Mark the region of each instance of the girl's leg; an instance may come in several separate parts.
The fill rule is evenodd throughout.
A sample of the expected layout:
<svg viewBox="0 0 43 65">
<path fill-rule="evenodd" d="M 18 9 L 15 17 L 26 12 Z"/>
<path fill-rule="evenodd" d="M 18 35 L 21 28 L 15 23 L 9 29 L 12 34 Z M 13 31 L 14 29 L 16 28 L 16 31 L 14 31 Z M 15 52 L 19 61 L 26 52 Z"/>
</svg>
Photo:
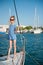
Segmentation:
<svg viewBox="0 0 43 65">
<path fill-rule="evenodd" d="M 14 40 L 14 59 L 16 56 L 16 40 Z"/>
<path fill-rule="evenodd" d="M 8 60 L 10 57 L 10 52 L 12 48 L 12 40 L 8 41 L 10 42 L 10 46 L 8 52 Z"/>
</svg>

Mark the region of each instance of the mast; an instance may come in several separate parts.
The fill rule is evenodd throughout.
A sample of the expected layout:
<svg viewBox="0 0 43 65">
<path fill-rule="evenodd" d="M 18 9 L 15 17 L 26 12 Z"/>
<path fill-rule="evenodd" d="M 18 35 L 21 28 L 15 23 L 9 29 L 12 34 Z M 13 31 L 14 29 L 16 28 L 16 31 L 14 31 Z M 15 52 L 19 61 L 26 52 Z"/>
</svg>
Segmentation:
<svg viewBox="0 0 43 65">
<path fill-rule="evenodd" d="M 18 25 L 20 25 L 18 15 L 16 5 L 15 0 L 13 0 L 14 4 L 15 11 L 17 19 Z"/>
<path fill-rule="evenodd" d="M 37 15 L 36 12 L 37 14 L 37 9 L 35 7 L 35 26 L 37 29 Z"/>
<path fill-rule="evenodd" d="M 34 22 L 34 27 L 38 28 L 38 20 L 39 16 L 37 16 L 37 9 L 35 7 L 35 11 Z"/>
<path fill-rule="evenodd" d="M 39 15 L 38 17 L 38 22 L 37 23 L 39 28 Z"/>
</svg>

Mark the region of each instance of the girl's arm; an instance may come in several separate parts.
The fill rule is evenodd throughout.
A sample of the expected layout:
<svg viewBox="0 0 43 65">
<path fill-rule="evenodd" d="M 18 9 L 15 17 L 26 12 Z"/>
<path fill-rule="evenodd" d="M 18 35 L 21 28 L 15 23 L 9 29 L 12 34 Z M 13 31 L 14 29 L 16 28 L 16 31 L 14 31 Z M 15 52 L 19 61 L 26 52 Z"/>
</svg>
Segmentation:
<svg viewBox="0 0 43 65">
<path fill-rule="evenodd" d="M 20 33 L 20 28 L 21 30 L 20 24 L 17 28 L 17 33 Z"/>
</svg>

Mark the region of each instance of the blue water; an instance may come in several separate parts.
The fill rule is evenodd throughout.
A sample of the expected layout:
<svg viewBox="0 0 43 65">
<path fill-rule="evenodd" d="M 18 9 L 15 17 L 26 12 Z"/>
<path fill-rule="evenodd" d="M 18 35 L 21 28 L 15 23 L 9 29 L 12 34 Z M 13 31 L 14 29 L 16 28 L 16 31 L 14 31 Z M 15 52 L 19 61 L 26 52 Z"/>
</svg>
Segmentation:
<svg viewBox="0 0 43 65">
<path fill-rule="evenodd" d="M 26 58 L 25 58 L 25 65 L 43 65 L 43 33 L 42 34 L 31 34 L 31 33 L 25 33 L 21 35 L 20 34 L 17 34 L 17 43 L 16 44 L 17 44 L 17 52 L 20 51 L 23 45 L 21 38 L 23 36 L 25 37 L 25 40 L 26 42 L 25 43 L 27 43 L 25 44 L 25 50 L 26 50 Z M 9 48 L 9 40 L 8 40 L 8 34 L 2 33 L 0 34 L 0 56 L 4 56 L 7 55 L 8 52 L 8 48 Z M 11 53 L 13 53 L 13 49 L 11 50 Z M 2 34 L 2 35 L 1 34 Z"/>
</svg>

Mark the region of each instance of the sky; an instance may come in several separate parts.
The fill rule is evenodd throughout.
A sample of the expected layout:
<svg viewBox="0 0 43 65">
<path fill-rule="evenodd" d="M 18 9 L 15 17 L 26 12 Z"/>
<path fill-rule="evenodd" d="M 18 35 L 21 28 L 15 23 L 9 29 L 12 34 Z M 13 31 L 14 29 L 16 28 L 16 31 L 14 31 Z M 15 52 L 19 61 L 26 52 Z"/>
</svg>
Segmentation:
<svg viewBox="0 0 43 65">
<path fill-rule="evenodd" d="M 22 25 L 26 25 L 26 26 L 28 25 L 31 26 L 29 25 L 34 26 L 38 24 L 38 26 L 43 26 L 43 0 L 15 0 L 17 10 L 19 21 L 20 24 Z M 14 15 L 16 20 L 15 19 L 16 23 L 17 24 L 18 24 L 17 21 L 16 15 L 15 11 L 14 4 L 13 0 L 0 0 L 0 26 L 2 24 L 6 24 L 4 25 L 9 24 L 9 22 L 10 16 Z M 37 21 L 34 21 L 35 17 L 35 7 L 36 9 L 36 17 L 37 19 L 39 15 L 39 20 L 37 24 Z"/>
</svg>

